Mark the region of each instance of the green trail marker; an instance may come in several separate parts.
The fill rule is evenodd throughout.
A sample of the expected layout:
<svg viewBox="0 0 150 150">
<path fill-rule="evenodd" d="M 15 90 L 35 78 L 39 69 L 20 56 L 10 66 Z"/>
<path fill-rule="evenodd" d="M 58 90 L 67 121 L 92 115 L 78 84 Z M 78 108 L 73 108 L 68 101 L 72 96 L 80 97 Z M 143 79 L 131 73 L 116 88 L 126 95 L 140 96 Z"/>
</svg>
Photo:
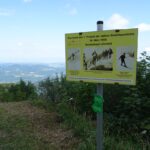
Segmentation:
<svg viewBox="0 0 150 150">
<path fill-rule="evenodd" d="M 104 111 L 103 110 L 103 100 L 102 96 L 98 95 L 95 95 L 94 98 L 93 102 L 94 100 L 94 102 L 92 106 L 93 111 L 97 113 L 100 112 Z"/>
</svg>

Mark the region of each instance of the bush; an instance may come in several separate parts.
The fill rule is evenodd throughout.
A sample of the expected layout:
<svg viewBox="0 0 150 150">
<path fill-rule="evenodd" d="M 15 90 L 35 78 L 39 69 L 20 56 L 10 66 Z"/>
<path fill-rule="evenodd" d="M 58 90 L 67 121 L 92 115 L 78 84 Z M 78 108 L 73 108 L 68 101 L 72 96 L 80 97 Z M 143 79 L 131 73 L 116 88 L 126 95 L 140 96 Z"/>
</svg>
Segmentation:
<svg viewBox="0 0 150 150">
<path fill-rule="evenodd" d="M 77 149 L 86 150 L 94 150 L 95 148 L 96 142 L 95 144 L 96 139 L 95 141 L 96 136 L 94 128 L 93 129 L 92 125 L 89 120 L 88 120 L 84 117 L 80 115 L 76 112 L 73 111 L 67 104 L 63 102 L 58 105 L 57 111 L 60 116 L 64 122 L 67 126 L 69 128 L 71 128 L 74 134 L 74 136 L 78 137 L 80 139 L 80 143 L 77 148 Z"/>
<path fill-rule="evenodd" d="M 1 85 L 1 89 L 3 89 L 0 93 L 0 101 L 18 101 L 29 100 L 33 99 L 37 97 L 36 88 L 37 87 L 33 86 L 35 85 L 30 82 L 27 83 L 22 80 L 20 80 L 20 82 L 15 84 L 11 84 L 7 86 L 5 85 Z"/>
</svg>

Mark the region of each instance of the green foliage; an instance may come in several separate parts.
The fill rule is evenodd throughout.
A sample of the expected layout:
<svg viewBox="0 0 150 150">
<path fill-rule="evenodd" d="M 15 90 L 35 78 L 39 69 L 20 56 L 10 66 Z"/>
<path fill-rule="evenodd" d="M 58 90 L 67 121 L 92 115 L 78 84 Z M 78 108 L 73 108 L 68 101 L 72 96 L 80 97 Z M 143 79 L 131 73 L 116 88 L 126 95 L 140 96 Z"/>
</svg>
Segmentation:
<svg viewBox="0 0 150 150">
<path fill-rule="evenodd" d="M 94 93 L 95 89 L 95 85 L 94 84 L 90 84 L 71 82 L 66 81 L 64 74 L 63 76 L 62 74 L 60 78 L 57 77 L 54 79 L 47 78 L 46 80 L 40 82 L 39 85 L 39 90 L 40 98 L 43 99 L 48 100 L 52 102 L 58 103 L 62 101 L 67 101 L 69 105 L 70 104 L 73 109 L 77 109 L 78 112 L 82 114 L 86 114 L 93 115 L 91 107 Z"/>
<path fill-rule="evenodd" d="M 22 80 L 20 80 L 20 82 L 16 84 L 2 85 L 0 85 L 1 92 L 0 93 L 0 101 L 6 102 L 7 101 L 20 101 L 33 99 L 37 97 L 36 88 L 37 87 L 33 86 L 35 85 L 30 82 L 27 83 Z"/>
<path fill-rule="evenodd" d="M 57 111 L 59 120 L 61 120 L 61 125 L 63 124 L 65 129 L 66 128 L 71 129 L 74 135 L 78 140 L 78 144 L 76 144 L 74 148 L 80 150 L 95 150 L 96 148 L 96 129 L 94 124 L 89 120 L 83 116 L 80 115 L 71 108 L 66 102 L 63 102 L 56 105 L 55 104 L 55 108 L 58 108 L 53 110 L 51 109 L 49 109 L 50 113 L 52 111 Z M 147 141 L 147 143 L 144 143 L 140 137 L 136 135 L 136 139 L 135 139 L 131 136 L 127 134 L 126 135 L 122 135 L 118 134 L 110 135 L 110 132 L 106 132 L 106 128 L 105 130 L 104 135 L 104 148 L 107 150 L 113 149 L 116 150 L 147 150 L 148 146 L 149 146 Z M 52 105 L 53 104 L 48 101 L 44 101 L 43 103 L 48 106 L 51 107 L 50 104 Z M 41 107 L 40 105 L 36 105 L 38 102 L 36 103 L 35 101 L 34 105 Z M 39 102 L 41 103 L 43 102 L 41 101 Z M 47 107 L 46 110 L 48 110 Z"/>
<path fill-rule="evenodd" d="M 143 52 L 140 59 L 137 63 L 137 86 L 113 85 L 104 85 L 104 131 L 106 136 L 109 135 L 107 140 L 111 143 L 115 142 L 116 138 L 109 139 L 109 137 L 115 135 L 119 136 L 123 135 L 128 137 L 129 133 L 131 138 L 136 140 L 135 144 L 138 140 L 134 137 L 139 137 L 140 141 L 139 144 L 142 145 L 142 144 L 149 145 L 149 141 L 150 139 L 149 135 L 150 129 L 149 123 L 150 123 L 149 111 L 150 107 L 150 56 L 148 56 L 146 52 Z M 48 78 L 40 82 L 38 88 L 38 92 L 39 96 L 38 99 L 42 99 L 42 101 L 40 100 L 33 101 L 34 104 L 42 107 L 48 110 L 48 108 L 57 107 L 59 113 L 61 117 L 68 126 L 70 128 L 74 129 L 74 133 L 77 137 L 81 137 L 83 139 L 80 145 L 80 149 L 94 149 L 89 144 L 94 138 L 92 129 L 87 124 L 83 115 L 89 119 L 94 120 L 96 115 L 92 111 L 91 107 L 93 103 L 93 97 L 96 92 L 96 85 L 87 83 L 77 82 L 67 82 L 63 73 L 59 78 L 57 75 L 55 79 Z M 6 86 L 0 86 L 0 101 L 17 101 L 31 99 L 35 99 L 36 95 L 36 89 L 34 85 L 29 82 L 28 84 L 21 80 L 20 83 Z M 132 149 L 132 141 L 125 142 L 123 139 L 122 145 L 126 144 L 129 146 L 125 149 Z M 114 144 L 114 149 L 124 149 L 121 146 L 121 143 L 116 142 L 120 146 L 116 147 Z M 110 144 L 105 143 L 105 148 L 106 146 L 108 150 Z M 50 105 L 46 105 L 48 101 Z M 88 139 L 84 137 L 91 137 Z M 79 114 L 81 115 L 79 118 Z"/>
<path fill-rule="evenodd" d="M 148 125 L 150 121 L 149 113 L 150 105 L 150 57 L 148 56 L 147 56 L 146 52 L 143 52 L 142 55 L 141 59 L 138 63 L 137 68 L 137 85 L 135 86 L 131 86 L 111 85 L 105 85 L 104 88 L 104 100 L 105 98 L 104 107 L 104 112 L 110 117 L 107 117 L 107 123 L 109 120 L 109 128 L 112 133 L 111 129 L 113 128 L 113 132 L 118 132 L 116 131 L 127 133 L 139 133 L 143 131 L 144 130 L 146 130 L 145 137 L 149 138 L 148 132 L 150 130 Z"/>
<path fill-rule="evenodd" d="M 95 145 L 95 131 L 91 124 L 90 123 L 85 117 L 80 115 L 76 112 L 71 109 L 71 107 L 64 102 L 62 103 L 60 103 L 57 107 L 57 111 L 59 115 L 67 126 L 67 127 L 72 129 L 74 136 L 78 137 L 80 139 L 80 143 L 77 148 L 77 149 L 86 150 L 94 150 L 96 148 Z"/>
<path fill-rule="evenodd" d="M 112 136 L 110 136 L 106 135 L 104 142 L 104 144 L 105 150 L 112 150 L 110 149 L 117 150 L 147 150 L 146 146 L 144 145 L 139 144 L 138 142 L 136 143 L 134 143 L 132 139 L 128 138 L 123 138 L 119 136 L 118 137 Z"/>
<path fill-rule="evenodd" d="M 56 105 L 53 103 L 49 101 L 41 99 L 34 99 L 31 101 L 30 102 L 33 106 L 37 106 L 38 107 L 46 110 L 52 112 L 50 111 L 55 111 L 56 109 Z"/>
<path fill-rule="evenodd" d="M 0 150 L 53 150 L 57 149 L 54 144 L 53 144 L 47 140 L 42 129 L 38 129 L 37 127 L 38 125 L 36 124 L 40 122 L 37 121 L 37 116 L 32 114 L 32 118 L 30 118 L 28 110 L 23 109 L 23 111 L 19 110 L 18 107 L 14 106 L 17 104 L 10 103 L 8 104 L 0 105 Z M 18 106 L 23 107 L 23 106 L 28 107 L 24 104 L 28 104 L 23 102 L 24 103 L 19 103 L 19 106 L 17 103 Z M 41 121 L 41 128 L 42 124 L 45 128 L 44 124 L 48 119 L 44 122 Z M 33 111 L 32 109 L 32 113 L 36 113 Z M 43 133 L 43 137 L 42 135 Z"/>
<path fill-rule="evenodd" d="M 39 93 L 41 98 L 44 99 L 54 102 L 59 102 L 65 94 L 66 91 L 64 91 L 61 83 L 59 80 L 58 76 L 57 75 L 55 79 L 53 79 L 47 78 L 47 79 L 40 82 L 39 85 Z"/>
<path fill-rule="evenodd" d="M 117 132 L 124 133 L 137 132 L 139 133 L 146 129 L 146 133 L 148 136 L 150 119 L 149 115 L 150 103 L 149 97 L 150 99 L 150 56 L 147 56 L 146 52 L 143 52 L 141 56 L 140 60 L 137 65 L 137 86 L 113 85 L 104 85 L 104 113 L 108 116 L 106 121 L 108 126 L 107 128 L 112 134 L 111 128 L 114 128 L 113 132 Z M 61 75 L 59 79 L 57 75 L 55 79 L 46 78 L 48 79 L 40 82 L 39 86 L 40 96 L 45 99 L 56 103 L 60 103 L 61 101 L 65 101 L 73 110 L 81 114 L 93 119 L 95 118 L 95 113 L 93 113 L 91 107 L 93 103 L 93 96 L 96 92 L 96 85 L 87 83 L 75 82 L 69 82 L 65 80 L 65 76 Z"/>
<path fill-rule="evenodd" d="M 150 56 L 147 56 L 146 52 L 143 52 L 140 59 L 137 64 L 137 86 L 113 85 L 104 85 L 104 119 L 105 123 L 104 126 L 105 130 L 108 134 L 113 136 L 114 134 L 121 135 L 128 135 L 130 132 L 130 136 L 134 138 L 138 135 L 139 139 L 145 140 L 147 146 L 149 140 L 149 136 L 150 128 L 149 124 L 150 120 L 149 114 L 150 104 L 150 72 Z M 94 93 L 96 93 L 96 85 L 87 83 L 73 82 L 69 82 L 65 80 L 65 76 L 62 75 L 60 78 L 53 79 L 48 79 L 41 82 L 43 83 L 38 86 L 42 85 L 41 96 L 48 100 L 59 103 L 63 100 L 73 111 L 92 119 L 95 119 L 95 115 L 92 111 L 91 107 L 93 102 L 92 103 Z M 72 128 L 76 121 L 80 125 L 82 130 L 82 123 L 80 124 L 77 118 L 72 118 L 72 112 L 67 113 L 65 112 L 69 109 L 67 108 L 64 109 L 60 109 L 63 117 L 65 117 L 65 120 L 70 120 L 69 125 L 70 124 Z M 82 136 L 78 127 L 79 131 L 76 130 L 75 134 Z M 126 144 L 130 147 L 130 143 Z M 131 147 L 126 149 L 132 149 Z M 74 126 L 75 130 L 77 128 Z M 84 147 L 84 144 L 81 146 Z M 84 128 L 83 131 L 84 133 Z"/>
</svg>

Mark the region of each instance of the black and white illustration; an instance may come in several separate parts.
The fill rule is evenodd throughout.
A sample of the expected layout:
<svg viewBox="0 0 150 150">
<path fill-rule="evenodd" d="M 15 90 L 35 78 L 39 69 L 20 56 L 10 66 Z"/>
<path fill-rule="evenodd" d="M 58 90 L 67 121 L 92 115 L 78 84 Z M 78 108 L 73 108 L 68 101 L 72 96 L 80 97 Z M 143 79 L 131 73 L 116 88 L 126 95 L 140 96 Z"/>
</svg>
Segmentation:
<svg viewBox="0 0 150 150">
<path fill-rule="evenodd" d="M 118 47 L 117 49 L 116 58 L 117 56 L 116 69 L 119 71 L 130 71 L 134 70 L 135 55 L 134 48 L 133 46 L 125 46 L 127 47 L 123 46 L 125 47 Z"/>
<path fill-rule="evenodd" d="M 103 48 L 85 48 L 83 54 L 83 66 L 84 70 L 103 70 L 112 71 L 113 69 L 113 51 L 111 47 L 107 47 Z"/>
<path fill-rule="evenodd" d="M 69 49 L 68 50 L 68 56 L 67 60 L 68 64 L 68 70 L 80 70 L 80 49 L 78 48 L 71 48 Z"/>
</svg>

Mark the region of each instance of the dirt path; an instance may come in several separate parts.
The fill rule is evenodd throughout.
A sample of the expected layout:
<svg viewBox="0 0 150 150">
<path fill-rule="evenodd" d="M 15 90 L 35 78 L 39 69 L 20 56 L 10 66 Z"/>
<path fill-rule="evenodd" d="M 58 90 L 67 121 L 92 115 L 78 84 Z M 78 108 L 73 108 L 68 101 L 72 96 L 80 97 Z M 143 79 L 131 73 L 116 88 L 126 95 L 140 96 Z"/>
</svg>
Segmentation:
<svg viewBox="0 0 150 150">
<path fill-rule="evenodd" d="M 57 115 L 56 113 L 49 113 L 42 109 L 33 106 L 28 102 L 11 102 L 7 103 L 0 103 L 0 149 L 3 150 L 7 149 L 7 150 L 11 149 L 20 150 L 52 150 L 70 150 L 74 148 L 72 147 L 75 147 L 76 142 L 75 138 L 73 138 L 71 131 L 63 128 L 61 123 L 58 122 Z"/>
</svg>

